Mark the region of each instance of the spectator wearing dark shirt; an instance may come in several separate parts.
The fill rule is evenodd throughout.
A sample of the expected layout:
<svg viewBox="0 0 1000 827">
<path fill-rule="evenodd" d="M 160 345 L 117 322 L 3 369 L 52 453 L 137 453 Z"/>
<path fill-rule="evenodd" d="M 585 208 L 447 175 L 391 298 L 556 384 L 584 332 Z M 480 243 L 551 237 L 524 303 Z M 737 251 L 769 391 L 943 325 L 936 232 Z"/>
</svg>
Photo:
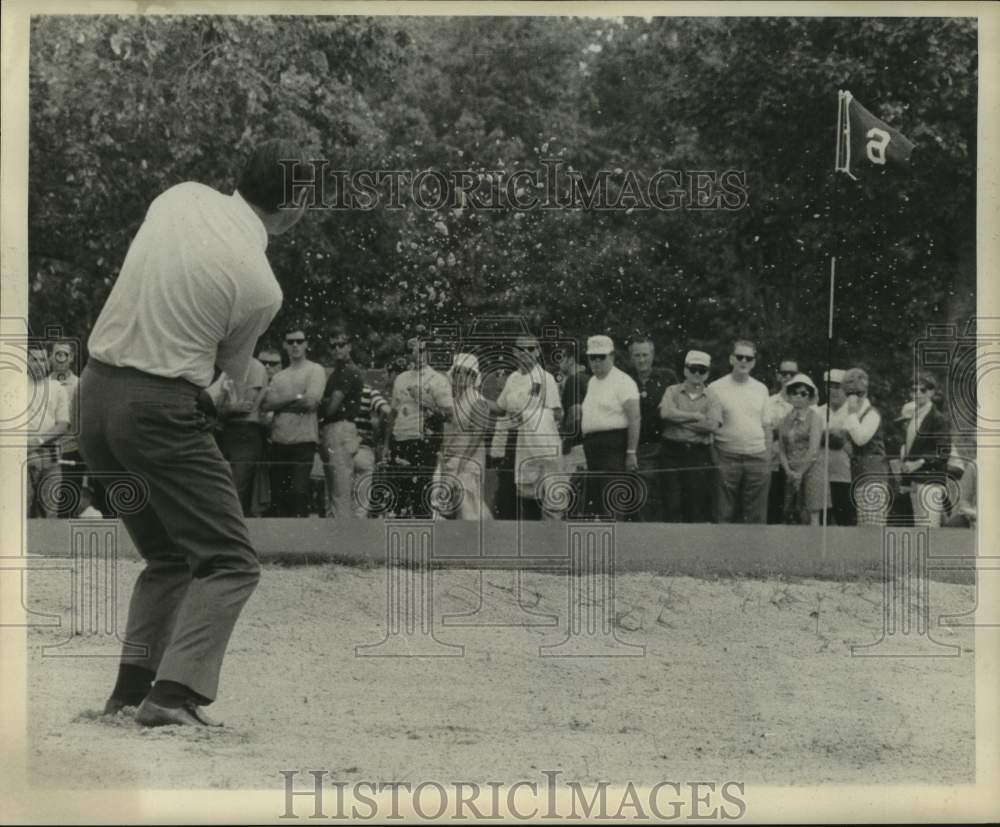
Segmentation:
<svg viewBox="0 0 1000 827">
<path fill-rule="evenodd" d="M 355 459 L 361 448 L 361 442 L 356 423 L 360 409 L 363 390 L 363 380 L 360 372 L 351 359 L 351 342 L 347 332 L 337 331 L 331 337 L 333 352 L 333 370 L 327 379 L 320 407 L 320 454 L 323 461 L 326 483 L 327 515 L 340 519 L 364 515 L 368 509 L 354 497 Z"/>
<path fill-rule="evenodd" d="M 665 520 L 664 487 L 664 467 L 661 436 L 662 424 L 659 407 L 666 388 L 676 383 L 677 379 L 672 370 L 654 369 L 655 349 L 654 344 L 648 336 L 639 336 L 632 339 L 628 348 L 632 369 L 631 374 L 638 387 L 641 423 L 637 457 L 639 472 L 646 484 L 646 500 L 638 515 L 638 519 L 645 522 L 659 522 Z"/>
<path fill-rule="evenodd" d="M 659 410 L 663 425 L 664 488 L 666 520 L 672 522 L 703 523 L 711 521 L 715 469 L 711 452 L 712 436 L 722 416 L 719 401 L 705 389 L 711 366 L 710 355 L 702 351 L 690 350 L 686 355 L 684 363 L 684 381 L 667 388 L 660 401 Z"/>
<path fill-rule="evenodd" d="M 563 414 L 561 426 L 563 461 L 563 471 L 570 476 L 571 484 L 576 492 L 577 507 L 569 512 L 569 518 L 583 515 L 584 476 L 587 467 L 581 428 L 582 406 L 590 377 L 585 368 L 577 360 L 576 351 L 565 354 L 561 366 L 560 395 Z"/>
<path fill-rule="evenodd" d="M 907 426 L 902 466 L 903 482 L 909 485 L 915 526 L 927 525 L 940 528 L 945 516 L 946 502 L 947 461 L 951 451 L 952 439 L 948 419 L 934 406 L 934 395 L 937 385 L 935 377 L 928 373 L 921 373 L 917 378 L 914 388 L 915 413 Z"/>
</svg>

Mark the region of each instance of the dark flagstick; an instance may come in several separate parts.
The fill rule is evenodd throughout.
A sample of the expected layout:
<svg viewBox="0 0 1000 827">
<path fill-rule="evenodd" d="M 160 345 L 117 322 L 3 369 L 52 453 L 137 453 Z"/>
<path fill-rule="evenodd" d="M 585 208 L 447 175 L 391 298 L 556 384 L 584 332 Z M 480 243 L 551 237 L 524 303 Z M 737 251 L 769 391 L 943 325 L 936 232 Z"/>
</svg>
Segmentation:
<svg viewBox="0 0 1000 827">
<path fill-rule="evenodd" d="M 830 462 L 829 429 L 831 407 L 829 395 L 829 383 L 833 368 L 833 338 L 836 262 L 836 253 L 839 248 L 839 206 L 837 173 L 843 170 L 849 172 L 848 162 L 849 142 L 849 118 L 847 93 L 838 90 L 838 101 L 835 164 L 831 197 L 831 223 L 834 230 L 833 253 L 830 258 L 830 277 L 826 380 L 824 384 L 826 395 L 826 402 L 824 436 L 824 473 L 822 527 L 822 545 L 824 557 L 826 552 L 827 538 L 828 513 L 830 508 L 830 491 L 829 466 Z"/>
</svg>

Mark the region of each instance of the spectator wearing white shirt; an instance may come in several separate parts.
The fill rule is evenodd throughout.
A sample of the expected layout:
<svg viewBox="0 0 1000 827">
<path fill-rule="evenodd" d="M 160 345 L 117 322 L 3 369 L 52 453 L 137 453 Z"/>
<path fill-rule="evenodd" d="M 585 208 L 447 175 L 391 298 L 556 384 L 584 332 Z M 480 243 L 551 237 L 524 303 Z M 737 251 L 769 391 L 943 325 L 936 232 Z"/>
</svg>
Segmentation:
<svg viewBox="0 0 1000 827">
<path fill-rule="evenodd" d="M 768 390 L 766 386 L 749 375 L 756 361 L 756 347 L 752 341 L 740 339 L 735 341 L 729 359 L 732 369 L 730 373 L 710 384 L 709 389 L 719 400 L 722 412 L 720 426 L 714 435 L 715 458 L 718 471 L 716 491 L 716 522 L 766 523 L 771 471 L 771 426 L 767 419 Z"/>
<path fill-rule="evenodd" d="M 309 481 L 316 456 L 319 437 L 318 412 L 326 381 L 326 373 L 321 365 L 308 359 L 308 337 L 302 327 L 293 327 L 286 332 L 284 343 L 290 364 L 272 378 L 259 405 L 260 411 L 272 411 L 270 462 L 271 496 L 274 510 L 277 517 L 308 517 L 310 512 Z"/>
<path fill-rule="evenodd" d="M 53 342 L 50 349 L 51 377 L 57 380 L 62 386 L 66 395 L 69 408 L 69 417 L 67 430 L 59 440 L 62 480 L 63 489 L 74 489 L 77 495 L 64 497 L 59 512 L 59 517 L 72 517 L 72 507 L 82 495 L 82 487 L 86 472 L 86 467 L 79 449 L 78 435 L 79 429 L 79 378 L 74 370 L 76 347 L 73 341 L 68 339 Z"/>
<path fill-rule="evenodd" d="M 453 365 L 449 373 L 454 402 L 452 416 L 445 422 L 438 469 L 435 476 L 460 489 L 452 499 L 452 506 L 457 501 L 457 508 L 453 507 L 444 515 L 454 518 L 479 521 L 492 519 L 492 515 L 483 502 L 486 451 L 485 440 L 489 430 L 491 414 L 491 403 L 481 395 L 481 376 L 477 356 L 467 353 L 456 353 L 453 358 Z"/>
<path fill-rule="evenodd" d="M 32 344 L 28 348 L 28 386 L 27 390 L 29 445 L 27 452 L 25 506 L 27 517 L 58 518 L 61 482 L 60 441 L 70 425 L 70 409 L 68 396 L 59 381 L 48 374 L 48 355 L 44 346 Z"/>
<path fill-rule="evenodd" d="M 559 428 L 563 416 L 558 385 L 554 377 L 540 363 L 540 348 L 536 337 L 526 334 L 515 339 L 515 355 L 519 368 L 509 375 L 497 400 L 497 405 L 509 418 L 507 426 L 517 430 L 514 476 L 518 501 L 518 514 L 523 519 L 560 519 L 560 513 L 546 506 L 548 489 L 562 471 L 562 440 Z"/>
<path fill-rule="evenodd" d="M 587 465 L 586 490 L 585 500 L 587 513 L 603 516 L 615 516 L 604 502 L 605 489 L 613 478 L 606 472 L 616 472 L 622 475 L 639 471 L 637 453 L 641 425 L 640 396 L 636 382 L 614 365 L 614 344 L 610 337 L 602 335 L 588 337 L 586 353 L 592 373 L 582 405 L 581 427 Z"/>
<path fill-rule="evenodd" d="M 885 525 L 890 497 L 888 482 L 888 466 L 883 436 L 881 415 L 868 398 L 869 382 L 868 374 L 862 368 L 851 368 L 844 373 L 842 386 L 846 397 L 847 415 L 844 420 L 844 427 L 851 442 L 851 467 L 854 502 L 858 524 L 869 525 Z"/>
</svg>

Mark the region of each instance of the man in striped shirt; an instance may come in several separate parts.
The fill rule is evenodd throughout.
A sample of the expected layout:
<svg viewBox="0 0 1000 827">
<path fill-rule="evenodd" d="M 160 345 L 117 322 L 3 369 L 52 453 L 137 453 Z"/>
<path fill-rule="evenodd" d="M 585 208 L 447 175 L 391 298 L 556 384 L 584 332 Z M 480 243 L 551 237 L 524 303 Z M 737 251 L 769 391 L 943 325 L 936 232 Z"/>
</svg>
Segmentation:
<svg viewBox="0 0 1000 827">
<path fill-rule="evenodd" d="M 390 404 L 380 392 L 368 384 L 364 384 L 355 423 L 361 444 L 354 458 L 354 467 L 355 479 L 366 474 L 374 475 L 377 461 L 376 452 L 382 429 L 391 409 Z M 367 516 L 370 508 L 370 485 L 359 485 L 357 491 L 356 515 L 362 517 Z"/>
</svg>

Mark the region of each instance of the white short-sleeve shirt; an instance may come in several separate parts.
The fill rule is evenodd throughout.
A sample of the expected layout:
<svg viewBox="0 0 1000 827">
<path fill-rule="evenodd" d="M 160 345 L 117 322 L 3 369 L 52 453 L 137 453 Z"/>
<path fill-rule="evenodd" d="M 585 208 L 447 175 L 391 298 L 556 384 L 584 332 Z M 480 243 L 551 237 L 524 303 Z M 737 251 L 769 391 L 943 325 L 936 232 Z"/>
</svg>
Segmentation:
<svg viewBox="0 0 1000 827">
<path fill-rule="evenodd" d="M 768 388 L 762 383 L 751 377 L 739 382 L 732 378 L 731 373 L 709 384 L 709 391 L 718 398 L 722 411 L 722 421 L 720 429 L 714 435 L 715 444 L 721 449 L 735 454 L 748 455 L 760 454 L 769 448 L 769 435 L 765 432 L 770 426 L 767 419 L 769 398 Z"/>
<path fill-rule="evenodd" d="M 267 232 L 259 217 L 237 191 L 230 197 L 202 184 L 187 182 L 170 188 L 152 202 L 127 254 L 118 277 L 87 342 L 90 355 L 106 364 L 137 369 L 158 376 L 185 379 L 200 387 L 210 386 L 216 365 L 238 383 L 244 381 L 257 338 L 266 330 L 280 307 L 283 295 L 266 258 Z"/>
<path fill-rule="evenodd" d="M 639 401 L 639 391 L 636 382 L 628 375 L 613 365 L 607 376 L 599 378 L 595 375 L 590 378 L 582 405 L 582 421 L 581 426 L 583 434 L 627 428 L 628 420 L 625 411 L 625 403 L 631 400 Z"/>
</svg>

